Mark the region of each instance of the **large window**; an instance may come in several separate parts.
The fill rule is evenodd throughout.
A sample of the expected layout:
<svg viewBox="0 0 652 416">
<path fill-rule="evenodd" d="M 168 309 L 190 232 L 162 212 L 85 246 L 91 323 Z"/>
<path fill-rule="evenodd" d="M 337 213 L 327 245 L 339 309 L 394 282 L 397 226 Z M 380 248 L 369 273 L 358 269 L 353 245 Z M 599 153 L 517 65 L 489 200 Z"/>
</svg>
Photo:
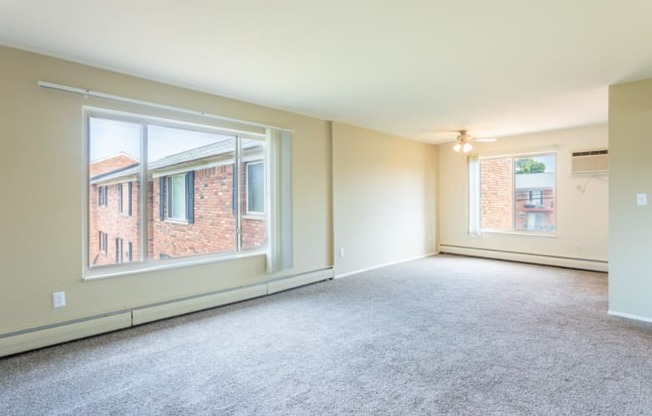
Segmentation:
<svg viewBox="0 0 652 416">
<path fill-rule="evenodd" d="M 480 218 L 475 223 L 479 225 L 480 230 L 485 231 L 556 233 L 556 205 L 555 201 L 556 177 L 556 154 L 535 154 L 503 157 L 483 158 L 472 160 L 470 165 L 471 185 L 470 206 L 471 224 L 474 224 L 473 218 Z M 474 186 L 475 181 L 479 186 Z"/>
<path fill-rule="evenodd" d="M 100 266 L 132 268 L 165 260 L 166 265 L 173 263 L 174 259 L 235 253 L 245 250 L 259 249 L 267 247 L 269 228 L 265 211 L 267 203 L 265 168 L 269 133 L 237 133 L 212 126 L 204 126 L 93 110 L 87 112 L 88 138 L 88 172 L 87 275 Z M 115 247 L 107 247 L 106 235 L 115 239 Z M 104 205 L 115 208 L 102 210 L 97 208 Z M 105 257 L 98 254 L 116 250 Z"/>
</svg>

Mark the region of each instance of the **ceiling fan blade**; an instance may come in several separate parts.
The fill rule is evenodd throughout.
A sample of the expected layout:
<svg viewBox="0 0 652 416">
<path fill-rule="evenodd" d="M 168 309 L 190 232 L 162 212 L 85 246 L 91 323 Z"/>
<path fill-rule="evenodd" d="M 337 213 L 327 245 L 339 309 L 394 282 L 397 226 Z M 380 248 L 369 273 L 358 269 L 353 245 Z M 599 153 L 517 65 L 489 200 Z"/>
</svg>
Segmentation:
<svg viewBox="0 0 652 416">
<path fill-rule="evenodd" d="M 498 140 L 495 138 L 474 138 L 473 141 L 477 142 L 481 142 L 492 143 L 496 142 Z"/>
</svg>

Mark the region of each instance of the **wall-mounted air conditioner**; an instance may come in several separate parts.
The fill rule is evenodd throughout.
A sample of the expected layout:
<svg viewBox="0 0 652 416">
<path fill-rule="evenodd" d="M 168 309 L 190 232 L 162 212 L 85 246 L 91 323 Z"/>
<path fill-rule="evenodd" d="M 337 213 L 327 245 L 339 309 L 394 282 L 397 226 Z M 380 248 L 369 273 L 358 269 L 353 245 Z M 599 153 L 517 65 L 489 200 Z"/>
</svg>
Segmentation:
<svg viewBox="0 0 652 416">
<path fill-rule="evenodd" d="M 601 150 L 578 151 L 572 153 L 571 162 L 571 170 L 572 174 L 604 174 L 608 173 L 608 161 L 609 161 L 607 149 L 599 149 Z"/>
</svg>

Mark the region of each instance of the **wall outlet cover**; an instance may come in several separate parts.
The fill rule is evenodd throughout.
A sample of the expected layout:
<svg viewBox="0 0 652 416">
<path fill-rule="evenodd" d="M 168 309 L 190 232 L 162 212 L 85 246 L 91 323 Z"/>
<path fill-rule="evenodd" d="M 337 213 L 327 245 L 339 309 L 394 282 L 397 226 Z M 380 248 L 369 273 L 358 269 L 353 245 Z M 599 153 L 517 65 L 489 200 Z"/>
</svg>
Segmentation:
<svg viewBox="0 0 652 416">
<path fill-rule="evenodd" d="M 65 306 L 66 304 L 65 294 L 64 290 L 59 292 L 53 292 L 52 296 L 53 308 L 61 308 Z"/>
<path fill-rule="evenodd" d="M 642 206 L 648 205 L 647 204 L 647 193 L 637 193 L 636 197 L 637 205 Z"/>
</svg>

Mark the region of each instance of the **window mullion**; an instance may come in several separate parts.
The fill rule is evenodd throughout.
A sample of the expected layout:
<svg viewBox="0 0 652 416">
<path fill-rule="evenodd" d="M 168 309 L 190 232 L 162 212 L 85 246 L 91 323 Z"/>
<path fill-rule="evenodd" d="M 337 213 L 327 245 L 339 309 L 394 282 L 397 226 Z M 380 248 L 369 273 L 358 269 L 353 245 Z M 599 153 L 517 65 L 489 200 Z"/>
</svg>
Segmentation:
<svg viewBox="0 0 652 416">
<path fill-rule="evenodd" d="M 139 181 L 140 187 L 139 198 L 140 220 L 140 259 L 143 263 L 148 261 L 148 243 L 149 245 L 148 232 L 149 221 L 148 214 L 148 180 L 147 182 L 148 174 L 147 164 L 148 158 L 148 126 L 144 122 L 141 126 L 141 149 L 140 176 Z"/>
</svg>

